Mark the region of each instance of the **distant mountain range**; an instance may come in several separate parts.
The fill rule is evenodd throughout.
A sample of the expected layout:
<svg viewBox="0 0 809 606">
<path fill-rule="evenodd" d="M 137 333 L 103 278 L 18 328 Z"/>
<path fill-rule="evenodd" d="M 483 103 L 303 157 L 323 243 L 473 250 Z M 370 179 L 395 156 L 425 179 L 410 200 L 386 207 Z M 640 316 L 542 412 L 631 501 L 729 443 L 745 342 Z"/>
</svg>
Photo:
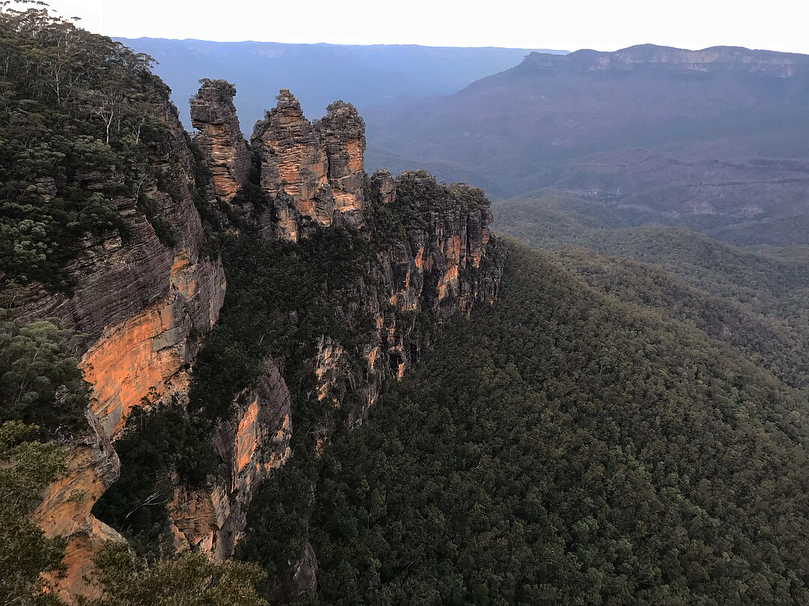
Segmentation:
<svg viewBox="0 0 809 606">
<path fill-rule="evenodd" d="M 362 111 L 371 106 L 393 99 L 399 100 L 455 93 L 473 81 L 508 68 L 521 61 L 532 49 L 427 47 L 414 45 L 366 45 L 290 44 L 267 42 L 222 42 L 144 38 L 133 39 L 117 38 L 120 42 L 138 52 L 147 53 L 159 62 L 154 71 L 174 90 L 172 96 L 181 113 L 184 124 L 190 129 L 187 100 L 197 92 L 200 78 L 222 78 L 234 83 L 238 92 L 235 101 L 245 133 L 249 136 L 255 122 L 263 117 L 265 110 L 275 106 L 275 96 L 281 88 L 290 89 L 299 100 L 306 114 L 316 118 L 323 115 L 328 104 L 338 99 L 352 102 Z"/>
<path fill-rule="evenodd" d="M 627 225 L 658 223 L 692 228 L 735 243 L 778 244 L 804 243 L 795 227 L 809 222 L 809 55 L 720 47 L 692 51 L 644 44 L 618 51 L 532 52 L 526 49 L 316 45 L 245 42 L 235 43 L 141 38 L 121 42 L 158 60 L 156 71 L 171 87 L 185 126 L 190 129 L 185 100 L 197 91 L 199 77 L 224 78 L 235 84 L 242 131 L 248 134 L 282 87 L 292 90 L 309 116 L 321 116 L 327 104 L 339 98 L 356 104 L 367 122 L 366 167 L 371 171 L 384 166 L 394 172 L 425 167 L 443 181 L 473 183 L 495 198 L 529 195 L 548 188 L 573 193 L 620 214 Z"/>
<path fill-rule="evenodd" d="M 365 112 L 369 137 L 368 166 L 386 165 L 393 171 L 424 165 L 443 179 L 469 181 L 500 197 L 523 195 L 548 187 L 575 193 L 630 212 L 638 223 L 660 222 L 702 229 L 753 221 L 768 221 L 806 211 L 809 186 L 809 56 L 726 47 L 692 51 L 646 45 L 609 53 L 584 50 L 561 56 L 533 52 L 516 67 L 477 81 L 454 95 L 388 105 Z"/>
</svg>

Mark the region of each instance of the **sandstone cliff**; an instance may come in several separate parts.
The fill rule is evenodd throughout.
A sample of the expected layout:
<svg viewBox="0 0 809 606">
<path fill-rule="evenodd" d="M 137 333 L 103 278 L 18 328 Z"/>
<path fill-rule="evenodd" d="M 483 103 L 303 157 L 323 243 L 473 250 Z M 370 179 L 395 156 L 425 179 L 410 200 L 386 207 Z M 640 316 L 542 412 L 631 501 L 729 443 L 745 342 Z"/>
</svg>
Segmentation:
<svg viewBox="0 0 809 606">
<path fill-rule="evenodd" d="M 235 414 L 229 419 L 219 423 L 213 435 L 213 443 L 221 459 L 228 463 L 227 475 L 211 487 L 193 489 L 180 485 L 176 487 L 169 511 L 176 550 L 198 549 L 220 561 L 229 558 L 245 527 L 248 508 L 260 484 L 276 469 L 283 465 L 292 453 L 289 444 L 292 431 L 291 404 L 289 391 L 275 363 L 269 358 L 264 364 L 257 386 L 237 396 Z"/>
<path fill-rule="evenodd" d="M 337 312 L 345 323 L 357 322 L 351 317 L 366 313 L 373 319 L 374 333 L 361 350 L 366 365 L 349 364 L 346 359 L 350 357 L 341 344 L 329 338 L 321 339 L 315 364 L 318 381 L 318 399 L 339 405 L 349 391 L 357 389 L 360 403 L 349 420 L 350 425 L 361 423 L 368 408 L 377 400 L 383 380 L 389 377 L 399 379 L 418 358 L 422 347 L 428 344 L 443 321 L 457 314 L 468 314 L 477 302 L 493 302 L 496 298 L 501 270 L 495 261 L 481 268 L 489 237 L 490 205 L 480 190 L 459 183 L 448 187 L 437 183 L 432 175 L 423 171 L 406 172 L 393 181 L 387 171 L 381 171 L 370 178 L 372 194 L 402 220 L 403 231 L 398 234 L 376 234 L 385 240 L 373 259 L 365 261 L 364 278 L 346 287 L 351 292 L 345 298 L 362 302 L 358 307 L 346 305 Z M 427 318 L 427 327 L 416 325 Z"/>
<path fill-rule="evenodd" d="M 129 228 L 125 241 L 116 231 L 84 240 L 84 251 L 67 269 L 77 284 L 73 294 L 51 293 L 34 284 L 28 287 L 18 311 L 22 318 L 52 317 L 84 336 L 80 366 L 92 389 L 91 408 L 87 411 L 88 429 L 68 446 L 69 474 L 48 487 L 35 517 L 47 534 L 67 536 L 66 575 L 57 585 L 64 597 L 88 590 L 84 577 L 92 568 L 91 557 L 102 541 L 119 536 L 90 513 L 93 505 L 118 476 L 118 460 L 112 444 L 121 431 L 128 413 L 146 397 L 161 399 L 184 393 L 187 385 L 187 372 L 204 336 L 214 325 L 225 297 L 225 278 L 222 263 L 201 254 L 204 237 L 201 221 L 193 200 L 194 162 L 178 119 L 167 103 L 163 113 L 167 135 L 153 149 L 138 170 L 141 176 L 139 193 L 147 198 L 165 222 L 170 224 L 175 240 L 174 247 L 162 243 L 147 215 L 139 209 L 138 199 L 121 194 L 113 200 Z M 107 172 L 84 175 L 84 187 L 91 190 L 125 179 L 115 166 Z"/>
<path fill-rule="evenodd" d="M 359 226 L 362 220 L 364 167 L 363 156 L 365 147 L 364 124 L 353 106 L 340 101 L 329 106 L 327 116 L 313 125 L 305 118 L 298 102 L 287 89 L 279 92 L 277 104 L 255 127 L 250 143 L 261 160 L 261 188 L 273 200 L 277 219 L 277 234 L 282 238 L 294 241 L 306 234 L 309 226 L 313 224 L 324 227 L 337 223 Z"/>
<path fill-rule="evenodd" d="M 173 242 L 165 242 L 137 199 L 120 194 L 114 201 L 130 227 L 128 239 L 114 232 L 86 240 L 83 251 L 68 269 L 77 286 L 73 294 L 50 293 L 36 284 L 28 287 L 18 312 L 25 318 L 48 316 L 84 335 L 80 366 L 92 389 L 92 403 L 87 412 L 88 430 L 69 443 L 69 474 L 48 487 L 35 517 L 47 534 L 67 536 L 66 575 L 57 585 L 63 598 L 91 593 L 92 556 L 104 540 L 121 540 L 117 532 L 93 516 L 91 508 L 120 475 L 120 463 L 114 447 L 133 408 L 160 402 L 187 404 L 191 369 L 202 342 L 219 317 L 226 289 L 223 264 L 202 253 L 205 237 L 196 203 L 212 204 L 214 195 L 233 203 L 245 189 L 260 186 L 274 213 L 236 212 L 230 238 L 241 239 L 240 229 L 253 221 L 263 238 L 293 241 L 331 229 L 345 229 L 345 237 L 362 242 L 349 261 L 356 270 L 331 296 L 332 321 L 351 330 L 320 333 L 303 368 L 290 368 L 290 359 L 264 356 L 254 382 L 233 393 L 229 413 L 215 420 L 210 440 L 220 460 L 221 473 L 194 487 L 185 485 L 174 473 L 168 527 L 175 550 L 197 549 L 216 559 L 229 558 L 246 530 L 249 508 L 261 484 L 290 459 L 294 410 L 286 380 L 300 371 L 313 374 L 322 415 L 309 429 L 315 451 L 324 448 L 340 416 L 329 412 L 346 409 L 342 419 L 349 427 L 360 424 L 377 399 L 386 379 L 400 379 L 448 317 L 469 312 L 476 303 L 496 299 L 500 267 L 485 256 L 491 212 L 482 191 L 462 185 L 445 186 L 425 172 L 408 172 L 395 179 L 385 170 L 367 178 L 363 170 L 364 124 L 353 106 L 339 101 L 329 106 L 325 117 L 311 124 L 290 92 L 281 90 L 276 107 L 256 127 L 250 148 L 240 134 L 232 98 L 235 90 L 225 82 L 204 80 L 199 93 L 191 102 L 200 149 L 211 173 L 211 182 L 201 185 L 192 154 L 174 113 L 165 108 L 166 138 L 143 163 L 138 189 L 173 232 Z M 316 555 L 308 543 L 276 590 L 279 596 L 296 596 L 316 587 Z M 107 173 L 87 174 L 83 185 L 89 189 L 126 179 L 114 166 Z M 250 168 L 254 151 L 260 164 L 260 183 L 250 183 Z M 273 284 L 272 288 L 295 289 L 292 282 Z M 278 254 L 297 255 L 293 244 Z M 298 309 L 285 309 L 286 318 L 296 316 Z"/>
<path fill-rule="evenodd" d="M 252 196 L 254 209 L 237 208 L 237 232 L 256 230 L 264 239 L 300 242 L 294 246 L 257 245 L 269 251 L 260 263 L 290 267 L 270 282 L 251 272 L 234 288 L 256 294 L 269 287 L 285 290 L 312 289 L 316 299 L 280 298 L 291 306 L 259 311 L 242 299 L 231 313 L 237 323 L 266 315 L 267 321 L 287 323 L 288 346 L 269 347 L 289 386 L 314 384 L 296 397 L 317 402 L 302 424 L 293 424 L 303 435 L 292 433 L 294 411 L 285 397 L 256 397 L 266 376 L 242 392 L 252 404 L 237 405 L 237 416 L 219 427 L 216 442 L 222 460 L 231 462 L 230 479 L 202 489 L 176 489 L 171 507 L 175 545 L 196 547 L 216 557 L 227 557 L 250 523 L 245 514 L 256 488 L 269 476 L 274 466 L 246 464 L 252 475 L 234 482 L 244 456 L 233 456 L 234 428 L 264 410 L 267 420 L 247 425 L 270 425 L 263 438 L 249 440 L 279 465 L 287 461 L 286 446 L 293 440 L 296 449 L 322 451 L 340 422 L 352 427 L 361 424 L 380 395 L 385 380 L 400 380 L 435 336 L 442 323 L 457 314 L 468 314 L 476 304 L 496 299 L 501 269 L 496 258 L 486 256 L 491 219 L 490 204 L 481 191 L 461 184 L 441 185 L 426 171 L 409 171 L 395 178 L 384 169 L 367 178 L 364 172 L 364 123 L 352 105 L 335 101 L 322 119 L 310 124 L 291 92 L 282 89 L 275 105 L 256 126 L 250 144 L 260 167 L 259 183 L 246 183 L 231 202 L 241 206 Z M 293 554 L 290 567 L 273 592 L 281 601 L 312 590 L 316 585 L 316 555 L 308 542 L 302 552 Z M 298 317 L 327 316 L 312 344 L 298 344 L 302 332 Z M 340 278 L 333 282 L 326 267 L 307 267 L 307 251 L 333 251 L 315 259 L 341 264 Z M 230 115 L 229 122 L 236 123 L 229 95 L 217 97 L 222 108 L 208 107 L 210 115 Z M 209 167 L 215 174 L 220 161 L 212 148 L 202 146 Z M 297 284 L 289 271 L 318 279 L 320 284 Z M 255 195 L 244 193 L 259 185 L 265 198 L 257 206 Z M 192 106 L 209 97 L 204 84 Z M 264 204 L 272 208 L 272 220 L 268 227 Z M 209 127 L 196 116 L 201 131 Z M 300 351 L 309 351 L 301 363 Z"/>
<path fill-rule="evenodd" d="M 203 79 L 197 95 L 190 100 L 190 113 L 193 127 L 199 130 L 195 141 L 206 158 L 211 172 L 216 195 L 226 201 L 230 201 L 241 187 L 246 184 L 252 161 L 251 153 L 243 136 L 232 100 L 236 92 L 234 87 L 226 81 Z"/>
</svg>

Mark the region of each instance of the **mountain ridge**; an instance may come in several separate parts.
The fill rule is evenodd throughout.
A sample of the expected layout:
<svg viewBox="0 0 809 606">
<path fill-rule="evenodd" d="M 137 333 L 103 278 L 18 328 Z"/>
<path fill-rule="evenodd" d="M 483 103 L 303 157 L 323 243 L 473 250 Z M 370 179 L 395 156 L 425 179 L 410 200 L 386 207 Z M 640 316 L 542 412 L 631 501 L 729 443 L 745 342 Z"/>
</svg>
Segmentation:
<svg viewBox="0 0 809 606">
<path fill-rule="evenodd" d="M 775 220 L 805 212 L 809 151 L 802 126 L 809 124 L 809 56 L 723 47 L 694 51 L 646 45 L 614 52 L 578 51 L 562 56 L 531 54 L 517 66 L 474 82 L 454 95 L 393 104 L 366 112 L 370 165 L 388 160 L 394 169 L 417 161 L 442 177 L 460 167 L 476 175 L 470 183 L 486 186 L 490 194 L 505 199 L 549 188 L 587 195 L 610 208 L 637 208 L 638 221 L 666 223 L 701 230 L 738 225 L 741 232 L 749 221 Z"/>
<path fill-rule="evenodd" d="M 219 42 L 191 39 L 143 38 L 115 38 L 139 52 L 145 52 L 159 61 L 154 71 L 163 78 L 174 91 L 174 100 L 181 109 L 181 120 L 190 129 L 186 100 L 195 94 L 198 80 L 204 77 L 229 80 L 241 91 L 236 103 L 246 128 L 245 135 L 250 136 L 247 127 L 263 117 L 263 101 L 267 90 L 286 88 L 295 90 L 305 112 L 312 115 L 321 113 L 327 104 L 337 99 L 350 99 L 363 113 L 367 107 L 395 98 L 452 93 L 478 78 L 505 68 L 522 59 L 531 49 L 492 47 L 434 47 L 418 45 L 338 45 L 325 43 L 305 44 L 245 41 L 239 42 Z"/>
</svg>

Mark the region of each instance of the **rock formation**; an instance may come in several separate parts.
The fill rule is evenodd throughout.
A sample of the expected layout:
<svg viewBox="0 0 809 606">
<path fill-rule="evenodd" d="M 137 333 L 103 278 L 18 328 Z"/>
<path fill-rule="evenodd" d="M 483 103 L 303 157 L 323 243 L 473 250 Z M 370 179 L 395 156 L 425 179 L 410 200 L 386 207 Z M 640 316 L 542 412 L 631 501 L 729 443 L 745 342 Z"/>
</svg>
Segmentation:
<svg viewBox="0 0 809 606">
<path fill-rule="evenodd" d="M 432 334 L 416 334 L 415 317 L 422 312 L 434 314 L 437 323 L 433 331 L 445 320 L 456 314 L 468 314 L 477 301 L 493 302 L 497 295 L 501 268 L 494 262 L 482 268 L 491 220 L 490 203 L 479 189 L 457 184 L 448 187 L 437 184 L 433 176 L 423 171 L 405 172 L 394 181 L 386 170 L 371 176 L 371 194 L 389 202 L 392 212 L 412 219 L 405 222 L 405 234 L 387 236 L 384 248 L 371 260 L 365 260 L 365 276 L 354 284 L 347 285 L 347 300 L 363 302 L 357 309 L 347 304 L 341 313 L 345 322 L 350 325 L 358 324 L 362 313 L 373 318 L 374 333 L 362 350 L 365 365 L 350 364 L 350 355 L 341 344 L 328 337 L 321 338 L 314 363 L 318 400 L 340 406 L 349 391 L 357 392 L 359 404 L 353 411 L 349 425 L 361 424 L 369 407 L 375 403 L 385 378 L 401 379 L 404 373 L 420 356 L 421 339 L 431 340 Z M 322 431 L 322 440 L 326 440 L 330 430 L 326 426 Z"/>
<path fill-rule="evenodd" d="M 328 163 L 328 182 L 331 187 L 335 205 L 334 210 L 338 221 L 356 226 L 361 223 L 364 200 L 363 182 L 364 178 L 365 124 L 353 105 L 338 101 L 327 107 L 327 115 L 315 123 L 315 129 L 325 147 Z"/>
<path fill-rule="evenodd" d="M 148 161 L 153 171 L 145 171 L 140 188 L 172 226 L 177 238 L 174 248 L 162 243 L 148 218 L 137 209 L 137 200 L 123 195 L 113 199 L 129 226 L 129 237 L 124 241 L 116 232 L 85 240 L 85 250 L 68 269 L 77 286 L 72 295 L 53 294 L 35 285 L 27 288 L 17 313 L 23 318 L 53 317 L 85 337 L 80 365 L 92 389 L 88 431 L 68 445 L 69 473 L 48 487 L 34 517 L 49 536 L 62 535 L 68 539 L 65 562 L 67 575 L 57 583 L 63 597 L 89 591 L 84 577 L 92 568 L 91 556 L 103 541 L 119 535 L 91 515 L 92 506 L 118 476 L 118 460 L 112 445 L 122 429 L 129 412 L 146 398 L 161 399 L 184 394 L 187 384 L 187 370 L 200 345 L 201 339 L 215 323 L 225 296 L 225 279 L 222 264 L 200 254 L 204 238 L 200 217 L 194 205 L 191 190 L 194 183 L 194 161 L 177 117 L 167 107 L 164 114 L 169 137 Z M 81 179 L 87 189 L 102 188 L 105 182 L 124 180 L 113 166 L 108 173 L 88 174 Z M 151 174 L 162 174 L 174 186 L 167 192 Z"/>
<path fill-rule="evenodd" d="M 387 169 L 380 169 L 373 174 L 371 178 L 371 183 L 379 193 L 381 201 L 386 204 L 389 204 L 395 200 L 395 182 L 393 177 Z"/>
<path fill-rule="evenodd" d="M 335 223 L 359 226 L 362 220 L 364 167 L 363 156 L 365 146 L 364 123 L 352 105 L 340 102 L 330 105 L 326 116 L 314 125 L 305 118 L 298 102 L 288 90 L 281 90 L 277 99 L 277 106 L 256 124 L 251 140 L 252 147 L 258 153 L 261 163 L 261 187 L 274 202 L 278 220 L 277 232 L 280 237 L 294 241 L 306 233 L 308 225 L 315 224 L 326 227 Z"/>
<path fill-rule="evenodd" d="M 464 185 L 442 186 L 427 172 L 408 172 L 395 179 L 385 170 L 367 180 L 363 169 L 364 123 L 352 105 L 338 101 L 329 106 L 326 117 L 312 124 L 304 117 L 297 101 L 287 90 L 279 93 L 277 106 L 255 127 L 251 150 L 241 136 L 232 100 L 234 88 L 223 81 L 202 80 L 199 94 L 190 102 L 199 144 L 213 177 L 206 193 L 228 201 L 247 186 L 252 152 L 256 152 L 261 165 L 260 186 L 275 208 L 274 218 L 265 212 L 262 235 L 296 241 L 317 226 L 361 227 L 370 216 L 373 220 L 364 237 L 375 241 L 373 254 L 355 260 L 362 269 L 355 281 L 342 286 L 345 299 L 336 304 L 340 321 L 372 331 L 363 335 L 360 347 L 339 342 L 331 335 L 322 335 L 310 367 L 317 380 L 315 397 L 326 407 L 340 408 L 350 394 L 358 402 L 346 420 L 351 427 L 361 423 L 387 378 L 401 378 L 442 322 L 456 313 L 468 313 L 476 302 L 495 299 L 500 269 L 485 258 L 491 212 L 481 191 Z M 164 111 L 169 140 L 150 158 L 139 188 L 177 235 L 170 244 L 162 240 L 135 198 L 119 195 L 114 202 L 130 227 L 127 240 L 113 233 L 86 240 L 84 251 L 68 269 L 77 286 L 71 295 L 50 293 L 40 286 L 28 286 L 18 310 L 22 318 L 54 317 L 84 336 L 80 366 L 93 391 L 86 432 L 68 444 L 69 473 L 48 487 L 34 517 L 49 536 L 67 536 L 66 575 L 56 586 L 63 598 L 94 592 L 86 580 L 92 571 L 92 557 L 103 541 L 122 537 L 90 513 L 94 504 L 119 476 L 120 465 L 114 446 L 133 408 L 158 402 L 187 403 L 190 370 L 203 340 L 217 320 L 226 289 L 222 263 L 203 255 L 204 232 L 194 200 L 194 159 L 174 112 Z M 278 365 L 268 358 L 255 385 L 235 395 L 231 416 L 217 423 L 211 439 L 226 472 L 203 487 L 175 486 L 168 510 L 175 549 L 198 549 L 218 560 L 230 557 L 246 526 L 246 515 L 258 487 L 291 456 L 290 446 L 293 424 L 290 394 Z M 314 590 L 318 559 L 309 544 L 278 586 L 279 595 L 294 596 Z M 82 185 L 92 190 L 106 183 L 124 183 L 125 176 L 113 166 L 108 171 L 83 175 Z M 376 212 L 394 213 L 398 226 L 390 234 L 377 224 Z M 334 428 L 326 422 L 316 430 L 317 448 L 322 448 Z M 425 311 L 434 319 L 430 330 L 416 329 L 416 316 Z M 242 218 L 255 218 L 257 213 L 241 213 Z"/>
<path fill-rule="evenodd" d="M 260 484 L 276 469 L 283 465 L 290 455 L 289 443 L 292 432 L 291 403 L 289 391 L 277 367 L 272 360 L 267 360 L 257 386 L 237 396 L 236 414 L 230 420 L 219 423 L 213 438 L 214 445 L 222 460 L 229 464 L 227 477 L 210 488 L 196 490 L 177 485 L 169 510 L 176 548 L 180 550 L 192 548 L 198 549 L 220 560 L 229 558 L 245 527 L 247 510 Z"/>
<path fill-rule="evenodd" d="M 190 113 L 193 127 L 200 131 L 195 140 L 204 155 L 211 171 L 215 193 L 223 200 L 230 201 L 247 181 L 252 161 L 252 155 L 242 134 L 232 99 L 236 93 L 234 86 L 223 80 L 202 79 L 200 88 L 196 96 L 190 100 Z"/>
</svg>

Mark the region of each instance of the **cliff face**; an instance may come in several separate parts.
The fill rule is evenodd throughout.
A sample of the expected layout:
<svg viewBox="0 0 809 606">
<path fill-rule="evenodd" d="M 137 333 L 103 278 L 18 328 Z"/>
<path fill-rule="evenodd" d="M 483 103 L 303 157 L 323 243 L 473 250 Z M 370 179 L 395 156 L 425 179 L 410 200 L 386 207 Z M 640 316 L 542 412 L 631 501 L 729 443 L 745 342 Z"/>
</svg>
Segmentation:
<svg viewBox="0 0 809 606">
<path fill-rule="evenodd" d="M 119 536 L 90 513 L 95 502 L 118 476 L 118 460 L 112 445 L 132 408 L 141 405 L 143 397 L 158 400 L 185 393 L 188 370 L 202 339 L 215 323 L 225 295 L 225 277 L 221 262 L 204 257 L 200 251 L 204 239 L 201 221 L 191 196 L 194 182 L 193 158 L 178 120 L 167 106 L 164 114 L 169 134 L 145 161 L 154 172 L 144 172 L 141 189 L 155 204 L 161 216 L 171 223 L 177 241 L 173 247 L 162 244 L 148 218 L 137 209 L 137 200 L 122 195 L 113 200 L 129 226 L 129 237 L 124 241 L 118 234 L 86 239 L 84 253 L 68 268 L 77 286 L 72 295 L 50 294 L 40 287 L 30 286 L 18 313 L 24 318 L 57 317 L 63 326 L 86 335 L 80 366 L 92 389 L 88 431 L 68 446 L 69 473 L 48 488 L 34 516 L 49 536 L 62 535 L 68 538 L 65 562 L 68 572 L 57 584 L 63 597 L 90 591 L 83 577 L 92 569 L 91 556 L 104 540 Z M 124 180 L 114 167 L 106 174 L 87 174 L 83 185 L 91 190 L 111 180 Z M 161 174 L 174 186 L 168 191 L 152 175 Z"/>
<path fill-rule="evenodd" d="M 396 179 L 386 170 L 377 171 L 366 183 L 363 155 L 365 148 L 364 122 L 352 105 L 339 101 L 329 106 L 325 117 L 311 124 L 305 117 L 295 97 L 287 90 L 281 90 L 276 105 L 256 125 L 250 142 L 260 164 L 260 186 L 275 211 L 271 230 L 259 220 L 260 233 L 295 242 L 318 228 L 334 226 L 362 227 L 370 216 L 374 225 L 363 227 L 366 234 L 386 240 L 373 259 L 356 259 L 364 278 L 344 284 L 340 296 L 347 301 L 336 304 L 338 319 L 347 326 L 360 326 L 363 317 L 371 317 L 374 332 L 360 353 L 364 364 L 356 364 L 355 354 L 329 335 L 322 335 L 312 364 L 317 380 L 317 400 L 339 408 L 350 392 L 357 395 L 360 403 L 349 422 L 360 424 L 368 407 L 377 400 L 382 380 L 391 376 L 399 378 L 418 356 L 421 344 L 414 342 L 415 315 L 426 312 L 434 315 L 437 324 L 456 313 L 468 313 L 477 300 L 495 300 L 499 275 L 494 267 L 480 272 L 491 221 L 490 204 L 479 190 L 462 185 L 442 186 L 428 172 L 409 172 Z M 228 115 L 228 123 L 237 124 L 231 100 L 232 86 L 220 84 L 227 94 L 212 95 L 205 80 L 199 94 L 192 101 L 192 108 L 204 105 L 209 115 Z M 379 235 L 371 196 L 398 217 L 404 230 L 393 234 Z M 210 170 L 216 172 L 219 161 L 209 147 L 203 147 Z M 326 425 L 319 430 L 321 446 L 332 429 Z M 200 130 L 207 127 L 196 113 Z"/>
<path fill-rule="evenodd" d="M 353 106 L 340 102 L 330 105 L 326 116 L 314 126 L 305 118 L 298 102 L 288 90 L 281 90 L 278 96 L 277 106 L 266 114 L 266 118 L 256 124 L 251 140 L 252 147 L 258 153 L 261 163 L 261 187 L 274 202 L 278 221 L 276 234 L 283 239 L 295 241 L 307 232 L 307 227 L 312 224 L 327 227 L 334 223 L 358 226 L 362 220 L 363 155 L 365 147 L 364 124 Z"/>
<path fill-rule="evenodd" d="M 275 363 L 269 358 L 264 365 L 260 380 L 255 388 L 245 391 L 236 398 L 236 411 L 229 420 L 220 422 L 213 436 L 214 446 L 222 460 L 228 463 L 228 473 L 211 488 L 195 489 L 177 485 L 169 509 L 175 548 L 181 550 L 192 548 L 200 550 L 219 560 L 229 558 L 245 527 L 248 508 L 260 484 L 276 469 L 283 465 L 292 453 L 289 444 L 292 432 L 291 403 L 289 391 Z"/>
<path fill-rule="evenodd" d="M 371 193 L 396 216 L 404 217 L 403 232 L 384 234 L 385 243 L 371 260 L 364 260 L 363 278 L 345 286 L 347 303 L 338 308 L 338 318 L 347 325 L 358 325 L 362 316 L 371 317 L 374 332 L 361 348 L 362 364 L 357 364 L 343 344 L 327 336 L 320 340 L 314 365 L 317 381 L 317 398 L 338 408 L 353 391 L 359 398 L 349 420 L 349 425 L 359 425 L 379 395 L 383 381 L 388 378 L 400 379 L 409 367 L 418 360 L 422 348 L 429 343 L 442 322 L 457 314 L 468 314 L 476 303 L 496 300 L 501 269 L 496 262 L 484 258 L 491 220 L 490 204 L 480 190 L 459 184 L 447 187 L 436 183 L 435 178 L 423 171 L 405 172 L 394 181 L 385 170 L 370 177 Z M 328 437 L 330 427 L 322 427 L 319 448 Z"/>
<path fill-rule="evenodd" d="M 199 130 L 195 141 L 206 158 L 212 174 L 213 183 L 216 194 L 225 201 L 230 201 L 236 194 L 239 188 L 246 184 L 251 165 L 251 153 L 242 134 L 232 99 L 236 92 L 234 87 L 226 81 L 203 79 L 198 93 L 190 101 L 190 113 L 193 127 Z"/>
<path fill-rule="evenodd" d="M 344 421 L 351 427 L 362 422 L 387 378 L 401 378 L 444 320 L 457 313 L 468 313 L 476 302 L 495 300 L 500 269 L 485 258 L 491 212 L 481 191 L 461 185 L 443 186 L 425 172 L 408 172 L 395 179 L 385 170 L 367 179 L 363 169 L 364 125 L 353 106 L 339 101 L 329 106 L 327 116 L 311 125 L 290 93 L 281 91 L 276 108 L 257 124 L 252 143 L 261 165 L 260 187 L 274 205 L 274 217 L 264 216 L 270 228 L 261 230 L 263 236 L 295 241 L 322 228 L 343 226 L 366 243 L 361 250 L 373 250 L 352 260 L 360 271 L 341 287 L 333 306 L 339 322 L 358 327 L 356 341 L 322 333 L 307 368 L 316 378 L 316 397 L 325 411 L 338 409 L 350 400 L 358 402 Z M 165 111 L 168 137 L 145 162 L 154 170 L 144 172 L 140 188 L 171 227 L 176 239 L 169 247 L 134 199 L 122 195 L 114 200 L 130 227 L 128 239 L 112 234 L 86 240 L 85 249 L 69 269 L 77 286 L 72 295 L 52 294 L 37 286 L 28 287 L 19 313 L 26 318 L 48 316 L 85 335 L 80 366 L 92 389 L 92 403 L 86 413 L 89 429 L 68 446 L 69 472 L 47 489 L 35 516 L 48 535 L 67 536 L 66 575 L 56 586 L 64 599 L 95 591 L 87 582 L 92 572 L 92 557 L 105 540 L 122 540 L 116 531 L 94 517 L 91 508 L 120 475 L 120 463 L 114 447 L 133 408 L 159 402 L 187 403 L 192 364 L 224 301 L 225 279 L 222 263 L 202 255 L 203 227 L 193 199 L 198 185 L 193 156 L 174 113 Z M 211 439 L 225 471 L 202 487 L 187 487 L 177 479 L 167 510 L 175 549 L 198 549 L 216 559 L 230 558 L 246 527 L 248 510 L 259 486 L 290 458 L 293 427 L 291 397 L 281 370 L 288 361 L 265 358 L 256 382 L 236 395 L 229 415 L 215 425 Z M 252 151 L 242 139 L 232 102 L 233 88 L 223 82 L 204 80 L 199 94 L 191 101 L 199 145 L 213 177 L 207 191 L 229 202 L 248 184 Z M 309 544 L 278 587 L 279 595 L 295 596 L 316 587 L 317 558 Z M 89 189 L 126 179 L 112 166 L 110 172 L 87 174 L 83 185 Z M 313 429 L 316 449 L 321 449 L 333 431 L 335 415 L 326 415 Z M 384 217 L 391 213 L 397 227 L 386 226 Z M 256 217 L 242 212 L 240 221 Z"/>
</svg>

